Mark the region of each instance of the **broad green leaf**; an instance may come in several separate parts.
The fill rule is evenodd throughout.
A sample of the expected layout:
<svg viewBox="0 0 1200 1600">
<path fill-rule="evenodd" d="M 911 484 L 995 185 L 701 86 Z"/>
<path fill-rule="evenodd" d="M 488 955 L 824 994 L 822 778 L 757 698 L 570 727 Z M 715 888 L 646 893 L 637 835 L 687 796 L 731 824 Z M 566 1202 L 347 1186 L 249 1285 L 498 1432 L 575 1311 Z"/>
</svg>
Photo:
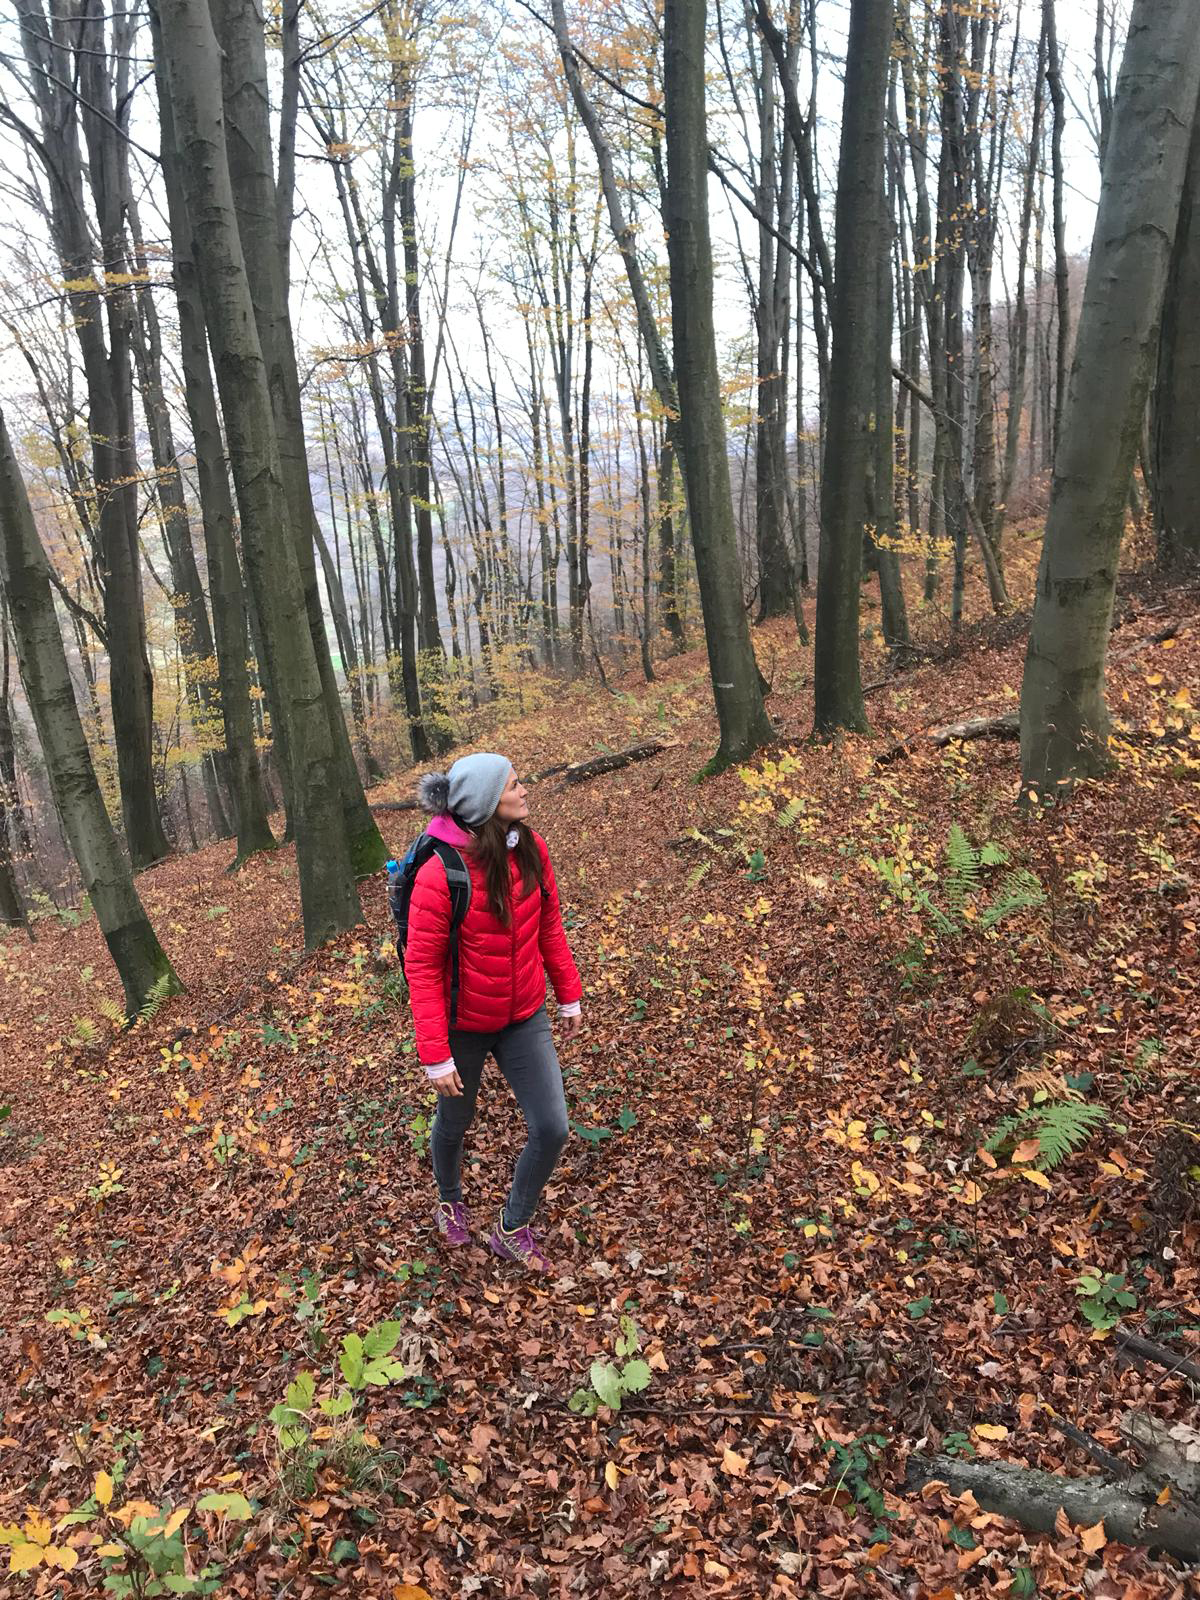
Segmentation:
<svg viewBox="0 0 1200 1600">
<path fill-rule="evenodd" d="M 369 1330 L 363 1342 L 364 1351 L 368 1358 L 375 1359 L 389 1354 L 398 1341 L 403 1330 L 403 1324 L 396 1320 L 386 1320 L 377 1324 Z"/>
<path fill-rule="evenodd" d="M 219 1493 L 215 1492 L 203 1495 L 197 1503 L 197 1510 L 216 1512 L 231 1520 L 240 1521 L 249 1520 L 253 1515 L 253 1509 L 245 1496 L 237 1492 Z"/>
<path fill-rule="evenodd" d="M 624 1390 L 630 1393 L 640 1393 L 648 1386 L 651 1378 L 651 1371 L 648 1364 L 644 1360 L 635 1359 L 626 1363 L 622 1370 L 621 1377 L 621 1383 Z"/>
<path fill-rule="evenodd" d="M 590 1370 L 590 1379 L 593 1389 L 603 1403 L 615 1411 L 620 1409 L 622 1391 L 620 1379 L 616 1370 L 611 1364 L 597 1360 L 592 1363 Z"/>
<path fill-rule="evenodd" d="M 352 1409 L 354 1402 L 352 1394 L 348 1391 L 343 1390 L 333 1398 L 325 1398 L 320 1401 L 319 1408 L 323 1414 L 329 1417 L 339 1417 L 345 1415 Z"/>
<path fill-rule="evenodd" d="M 311 1407 L 315 1391 L 315 1378 L 311 1372 L 305 1371 L 300 1374 L 288 1386 L 286 1393 L 286 1402 L 289 1407 L 300 1413 L 307 1412 Z"/>
<path fill-rule="evenodd" d="M 345 1379 L 352 1389 L 361 1389 L 364 1385 L 363 1367 L 364 1363 L 364 1348 L 362 1339 L 359 1335 L 352 1333 L 344 1338 L 339 1359 L 340 1368 Z"/>
<path fill-rule="evenodd" d="M 406 1374 L 402 1364 L 390 1359 L 368 1362 L 363 1371 L 364 1383 L 375 1386 L 383 1386 L 402 1380 Z"/>
</svg>

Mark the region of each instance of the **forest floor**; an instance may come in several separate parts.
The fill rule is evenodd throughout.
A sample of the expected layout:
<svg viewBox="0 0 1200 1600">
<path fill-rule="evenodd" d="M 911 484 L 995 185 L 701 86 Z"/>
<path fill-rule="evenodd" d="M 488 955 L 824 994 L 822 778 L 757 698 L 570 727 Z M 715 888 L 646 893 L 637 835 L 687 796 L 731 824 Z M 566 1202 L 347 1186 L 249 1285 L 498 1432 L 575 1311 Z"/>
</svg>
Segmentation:
<svg viewBox="0 0 1200 1600">
<path fill-rule="evenodd" d="M 396 972 L 382 876 L 362 886 L 366 926 L 318 953 L 304 953 L 290 849 L 227 876 L 228 844 L 170 860 L 139 886 L 187 989 L 126 1033 L 100 1010 L 120 994 L 93 919 L 0 942 L 0 1241 L 0 1532 L 10 1545 L 1 1594 L 155 1594 L 549 1597 L 884 1595 L 1194 1595 L 1195 1573 L 1067 1522 L 1043 1538 L 934 1486 L 906 1492 L 906 1461 L 917 1450 L 1085 1474 L 1091 1466 L 1062 1424 L 1123 1455 L 1119 1423 L 1131 1409 L 1195 1424 L 1198 1392 L 1184 1377 L 1131 1361 L 1106 1326 L 1116 1321 L 1200 1359 L 1199 738 L 1189 687 L 1200 684 L 1200 591 L 1122 580 L 1109 691 L 1119 730 L 1120 769 L 1035 821 L 1016 809 L 1017 745 L 991 737 L 938 749 L 920 736 L 943 723 L 1016 709 L 1026 624 L 976 617 L 955 653 L 936 652 L 893 675 L 877 642 L 864 656 L 874 737 L 809 746 L 811 657 L 783 623 L 756 634 L 781 743 L 744 769 L 693 782 L 717 742 L 702 648 L 662 664 L 658 682 L 571 689 L 488 737 L 526 772 L 659 736 L 662 755 L 576 786 L 548 778 L 532 790 L 533 821 L 550 842 L 586 991 L 586 1031 L 562 1051 L 574 1131 L 543 1208 L 557 1280 L 532 1282 L 476 1247 L 448 1258 L 433 1238 L 427 1148 L 430 1105 Z M 489 1227 L 523 1131 L 496 1076 L 487 1079 L 466 1181 L 478 1228 Z M 593 1362 L 645 1361 L 620 1411 L 568 1411 Z M 412 812 L 378 813 L 397 853 L 418 827 Z M 1033 542 L 1014 539 L 1017 588 L 1030 592 Z M 354 1404 L 346 1417 L 320 1413 L 345 1376 Z M 405 773 L 372 797 L 411 794 Z"/>
</svg>

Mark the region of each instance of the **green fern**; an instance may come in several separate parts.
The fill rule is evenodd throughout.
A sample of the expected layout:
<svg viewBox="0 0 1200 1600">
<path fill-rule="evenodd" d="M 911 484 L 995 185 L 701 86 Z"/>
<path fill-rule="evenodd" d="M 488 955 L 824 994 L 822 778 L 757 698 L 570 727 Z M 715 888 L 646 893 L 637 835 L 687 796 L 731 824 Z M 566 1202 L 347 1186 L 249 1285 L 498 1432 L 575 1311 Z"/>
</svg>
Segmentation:
<svg viewBox="0 0 1200 1600">
<path fill-rule="evenodd" d="M 802 798 L 792 798 L 776 818 L 777 825 L 783 829 L 789 829 L 793 827 L 803 812 L 806 804 Z"/>
<path fill-rule="evenodd" d="M 957 919 L 968 899 L 978 892 L 982 885 L 982 868 L 1006 864 L 1008 855 L 999 845 L 987 843 L 977 848 L 956 822 L 950 828 L 945 849 L 946 868 L 942 882 L 944 895 L 950 917 Z"/>
<path fill-rule="evenodd" d="M 95 1024 L 90 1018 L 81 1016 L 74 1020 L 73 1030 L 75 1039 L 85 1046 L 90 1046 L 95 1042 L 98 1035 L 98 1031 Z"/>
<path fill-rule="evenodd" d="M 712 864 L 711 860 L 704 860 L 695 867 L 688 875 L 687 884 L 689 888 L 696 888 L 711 869 Z"/>
<path fill-rule="evenodd" d="M 169 970 L 160 975 L 148 991 L 138 1011 L 138 1022 L 147 1023 L 153 1020 L 161 1006 L 175 991 L 173 975 Z"/>
<path fill-rule="evenodd" d="M 1021 911 L 1038 907 L 1045 902 L 1046 896 L 1036 875 L 1027 869 L 1013 869 L 1006 873 L 1002 879 L 995 897 L 980 917 L 980 927 L 992 928 L 1009 916 Z"/>
<path fill-rule="evenodd" d="M 1033 1164 L 1038 1171 L 1052 1171 L 1076 1150 L 1082 1148 L 1101 1125 L 1109 1120 L 1107 1108 L 1096 1104 L 1065 1101 L 1033 1106 L 1002 1120 L 985 1143 L 984 1149 L 993 1154 L 1009 1143 L 1015 1144 L 1028 1137 L 1036 1136 L 1039 1149 L 1038 1158 Z"/>
<path fill-rule="evenodd" d="M 98 1009 L 104 1018 L 116 1028 L 124 1027 L 126 1020 L 126 1013 L 120 1005 L 109 997 L 102 997 L 98 1003 Z"/>
</svg>

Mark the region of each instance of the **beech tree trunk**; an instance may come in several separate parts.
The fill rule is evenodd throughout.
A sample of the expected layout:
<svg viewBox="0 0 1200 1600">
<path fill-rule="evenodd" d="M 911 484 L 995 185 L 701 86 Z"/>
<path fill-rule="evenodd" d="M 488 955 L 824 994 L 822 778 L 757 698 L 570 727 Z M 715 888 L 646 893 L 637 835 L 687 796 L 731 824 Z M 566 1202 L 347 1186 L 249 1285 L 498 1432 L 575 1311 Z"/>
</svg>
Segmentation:
<svg viewBox="0 0 1200 1600">
<path fill-rule="evenodd" d="M 859 664 L 860 583 L 868 477 L 874 445 L 872 432 L 878 391 L 879 263 L 887 260 L 882 223 L 885 104 L 893 29 L 891 0 L 852 0 L 845 84 L 836 212 L 835 274 L 831 316 L 833 338 L 827 431 L 821 488 L 821 515 L 814 655 L 814 731 L 827 735 L 837 730 L 868 731 Z"/>
<path fill-rule="evenodd" d="M 1024 791 L 1047 798 L 1079 776 L 1100 772 L 1109 764 L 1105 664 L 1125 506 L 1142 425 L 1200 89 L 1200 35 L 1189 7 L 1164 8 L 1153 0 L 1135 0 L 1115 103 L 1075 353 L 1054 474 L 1021 697 L 1022 772 Z"/>
<path fill-rule="evenodd" d="M 705 0 L 666 0 L 664 19 L 664 85 L 667 158 L 667 220 L 675 365 L 679 399 L 679 426 L 692 536 L 720 734 L 719 748 L 708 770 L 720 770 L 771 741 L 775 736 L 765 709 L 742 593 L 713 321 L 713 274 L 707 199 L 707 140 L 704 61 L 707 11 Z"/>
<path fill-rule="evenodd" d="M 181 178 L 169 92 L 160 52 L 156 50 L 155 72 L 158 95 L 164 185 L 167 196 L 185 397 L 191 429 L 199 490 L 229 781 L 236 817 L 238 867 L 259 850 L 274 848 L 256 747 L 247 664 L 251 654 L 241 570 L 234 538 L 234 510 L 210 365 L 203 308 Z M 281 718 L 273 732 L 285 740 Z"/>
<path fill-rule="evenodd" d="M 166 978 L 170 993 L 182 988 L 145 914 L 106 810 L 79 715 L 55 611 L 49 571 L 3 417 L 0 412 L 0 575 L 7 597 L 21 677 L 42 748 L 55 805 L 123 985 L 127 1014 L 135 1013 L 155 985 Z"/>
<path fill-rule="evenodd" d="M 227 159 L 244 259 L 270 388 L 276 436 L 292 534 L 335 759 L 348 845 L 356 876 L 362 877 L 382 866 L 388 852 L 368 807 L 347 731 L 321 603 L 314 543 L 314 518 L 298 378 L 287 295 L 287 273 L 280 251 L 277 194 L 272 162 L 263 16 L 251 0 L 211 0 L 213 25 L 221 47 Z"/>
<path fill-rule="evenodd" d="M 84 191 L 84 169 L 79 141 L 81 121 L 88 136 L 88 176 L 98 219 L 105 271 L 121 277 L 125 260 L 123 217 L 111 143 L 120 136 L 101 115 L 108 60 L 100 19 L 82 25 L 57 12 L 47 21 L 39 0 L 19 0 L 18 17 L 40 123 L 39 153 L 46 167 L 51 199 L 50 226 L 71 308 L 85 373 L 94 486 L 98 503 L 99 550 L 118 774 L 126 841 L 135 871 L 170 853 L 158 810 L 153 771 L 152 677 L 146 643 L 137 536 L 128 288 L 100 294 Z M 79 75 L 85 92 L 77 94 L 70 86 Z"/>
<path fill-rule="evenodd" d="M 310 947 L 359 921 L 360 911 L 342 809 L 338 763 L 312 637 L 276 436 L 267 367 L 261 348 L 226 156 L 219 48 L 205 0 L 172 0 L 159 10 L 159 45 L 166 68 L 185 203 L 193 228 L 201 286 L 241 516 L 243 546 L 274 685 L 286 726 L 292 777 L 295 831 L 306 942 Z"/>
<path fill-rule="evenodd" d="M 1200 113 L 1193 128 L 1188 168 L 1166 295 L 1158 351 L 1157 380 L 1153 403 L 1154 496 L 1158 562 L 1165 569 L 1186 570 L 1200 565 L 1200 317 L 1196 314 L 1200 305 Z"/>
</svg>

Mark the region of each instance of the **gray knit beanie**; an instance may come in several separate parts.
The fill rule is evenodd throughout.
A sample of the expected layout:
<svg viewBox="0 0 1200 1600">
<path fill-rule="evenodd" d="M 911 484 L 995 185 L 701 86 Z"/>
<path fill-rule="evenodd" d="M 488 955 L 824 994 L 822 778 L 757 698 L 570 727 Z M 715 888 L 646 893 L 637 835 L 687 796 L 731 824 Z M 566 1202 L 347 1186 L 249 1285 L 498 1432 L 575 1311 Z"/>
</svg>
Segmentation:
<svg viewBox="0 0 1200 1600">
<path fill-rule="evenodd" d="M 423 807 L 434 814 L 451 813 L 467 827 L 477 828 L 489 819 L 495 811 L 512 770 L 512 763 L 508 758 L 494 753 L 480 752 L 458 759 L 447 774 L 437 773 L 424 774 L 418 784 L 418 799 Z"/>
</svg>

